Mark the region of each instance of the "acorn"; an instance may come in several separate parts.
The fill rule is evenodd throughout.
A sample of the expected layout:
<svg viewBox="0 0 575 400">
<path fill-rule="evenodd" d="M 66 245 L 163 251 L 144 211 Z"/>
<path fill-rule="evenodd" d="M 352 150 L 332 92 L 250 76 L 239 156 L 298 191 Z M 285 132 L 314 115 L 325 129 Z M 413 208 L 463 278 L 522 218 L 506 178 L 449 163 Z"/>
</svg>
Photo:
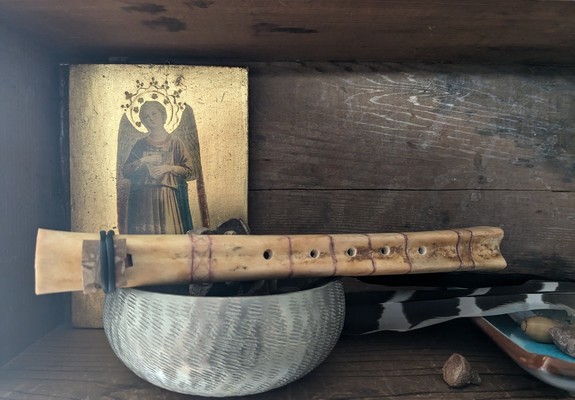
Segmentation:
<svg viewBox="0 0 575 400">
<path fill-rule="evenodd" d="M 481 383 L 481 379 L 478 373 L 472 369 L 471 365 L 465 357 L 457 353 L 453 353 L 445 363 L 442 369 L 444 381 L 451 387 L 460 388 L 472 384 L 477 385 Z"/>
<path fill-rule="evenodd" d="M 553 343 L 553 339 L 549 333 L 550 329 L 556 327 L 565 325 L 563 323 L 546 317 L 540 316 L 535 316 L 526 319 L 521 322 L 521 330 L 530 338 L 536 341 L 544 343 Z"/>
</svg>

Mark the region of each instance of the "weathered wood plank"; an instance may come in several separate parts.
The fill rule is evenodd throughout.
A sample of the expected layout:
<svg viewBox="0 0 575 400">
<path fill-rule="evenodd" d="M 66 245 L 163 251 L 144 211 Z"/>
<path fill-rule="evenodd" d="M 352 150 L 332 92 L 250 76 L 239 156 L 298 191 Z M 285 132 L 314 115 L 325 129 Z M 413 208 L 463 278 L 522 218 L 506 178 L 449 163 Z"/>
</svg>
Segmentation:
<svg viewBox="0 0 575 400">
<path fill-rule="evenodd" d="M 238 2 L 222 0 L 190 0 L 177 2 L 162 0 L 145 3 L 110 0 L 100 0 L 97 4 L 89 0 L 45 0 L 40 3 L 33 0 L 1 0 L 2 19 L 33 35 L 68 56 L 88 53 L 109 56 L 171 57 L 178 56 L 190 59 L 239 60 L 332 60 L 488 62 L 497 63 L 575 63 L 575 45 L 572 39 L 572 22 L 575 17 L 575 5 L 569 1 L 490 0 L 463 3 L 456 0 L 429 0 L 423 4 L 418 0 L 389 1 L 367 0 L 287 0 L 276 2 L 253 0 Z"/>
<path fill-rule="evenodd" d="M 559 279 L 575 279 L 575 231 L 573 227 L 575 220 L 575 192 L 470 190 L 412 191 L 392 190 L 272 190 L 252 192 L 250 196 L 250 223 L 253 233 L 332 233 L 355 232 L 394 232 L 428 230 L 484 225 L 501 226 L 506 233 L 502 243 L 502 252 L 508 262 L 507 273 L 521 273 L 538 274 Z"/>
<path fill-rule="evenodd" d="M 436 399 L 557 398 L 569 398 L 566 393 L 546 385 L 525 373 L 507 357 L 469 321 L 461 320 L 407 333 L 386 332 L 360 337 L 342 337 L 333 352 L 323 364 L 302 379 L 284 387 L 263 394 L 241 397 L 236 399 L 286 400 L 293 399 L 373 399 L 380 398 Z M 194 396 L 185 396 L 158 388 L 138 378 L 117 359 L 108 345 L 102 330 L 73 330 L 61 329 L 41 340 L 8 364 L 0 369 L 0 398 L 9 400 L 74 399 L 147 399 L 158 400 L 201 399 Z M 454 351 L 466 356 L 483 378 L 482 385 L 456 390 L 448 388 L 441 378 L 441 366 Z"/>
<path fill-rule="evenodd" d="M 497 68 L 481 66 L 411 65 L 338 63 L 288 63 L 284 64 L 256 64 L 251 67 L 251 98 L 250 189 L 265 189 L 478 189 L 575 190 L 575 69 L 527 68 Z"/>
</svg>

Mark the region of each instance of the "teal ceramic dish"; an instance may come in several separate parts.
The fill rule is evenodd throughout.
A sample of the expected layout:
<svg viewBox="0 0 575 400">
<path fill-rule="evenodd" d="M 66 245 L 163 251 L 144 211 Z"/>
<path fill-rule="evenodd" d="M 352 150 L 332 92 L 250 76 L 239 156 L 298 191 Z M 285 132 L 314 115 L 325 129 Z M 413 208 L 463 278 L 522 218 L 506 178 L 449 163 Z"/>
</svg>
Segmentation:
<svg viewBox="0 0 575 400">
<path fill-rule="evenodd" d="M 562 352 L 553 344 L 539 343 L 527 337 L 521 330 L 520 326 L 507 315 L 500 315 L 491 317 L 473 318 L 477 325 L 504 351 L 523 369 L 540 380 L 558 388 L 568 391 L 571 395 L 575 395 L 575 359 Z"/>
</svg>

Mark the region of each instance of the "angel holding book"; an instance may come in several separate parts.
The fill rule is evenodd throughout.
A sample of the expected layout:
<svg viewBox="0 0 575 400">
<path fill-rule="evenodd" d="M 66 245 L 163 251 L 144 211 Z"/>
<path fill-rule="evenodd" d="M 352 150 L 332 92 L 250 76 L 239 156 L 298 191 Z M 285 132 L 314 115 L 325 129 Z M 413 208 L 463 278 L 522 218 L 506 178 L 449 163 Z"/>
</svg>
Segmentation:
<svg viewBox="0 0 575 400">
<path fill-rule="evenodd" d="M 129 180 L 129 188 L 127 192 L 125 231 L 131 234 L 177 234 L 184 233 L 193 228 L 191 218 L 187 189 L 187 181 L 196 179 L 198 162 L 191 154 L 189 143 L 185 143 L 180 135 L 167 132 L 164 126 L 167 117 L 164 105 L 157 101 L 147 101 L 140 107 L 140 121 L 149 133 L 135 142 L 123 164 L 122 171 L 123 178 Z"/>
</svg>

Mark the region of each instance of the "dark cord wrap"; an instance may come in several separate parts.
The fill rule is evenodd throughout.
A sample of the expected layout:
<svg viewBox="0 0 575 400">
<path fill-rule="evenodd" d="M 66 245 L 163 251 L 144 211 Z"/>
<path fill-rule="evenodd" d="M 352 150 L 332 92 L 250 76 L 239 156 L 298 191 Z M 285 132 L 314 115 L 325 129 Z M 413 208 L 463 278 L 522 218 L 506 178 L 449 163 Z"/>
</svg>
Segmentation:
<svg viewBox="0 0 575 400">
<path fill-rule="evenodd" d="M 101 274 L 100 279 L 102 288 L 105 293 L 109 293 L 114 291 L 116 287 L 115 277 L 116 278 L 115 264 L 114 243 L 113 237 L 115 233 L 111 230 L 106 233 L 103 229 L 100 233 L 100 270 Z"/>
</svg>

